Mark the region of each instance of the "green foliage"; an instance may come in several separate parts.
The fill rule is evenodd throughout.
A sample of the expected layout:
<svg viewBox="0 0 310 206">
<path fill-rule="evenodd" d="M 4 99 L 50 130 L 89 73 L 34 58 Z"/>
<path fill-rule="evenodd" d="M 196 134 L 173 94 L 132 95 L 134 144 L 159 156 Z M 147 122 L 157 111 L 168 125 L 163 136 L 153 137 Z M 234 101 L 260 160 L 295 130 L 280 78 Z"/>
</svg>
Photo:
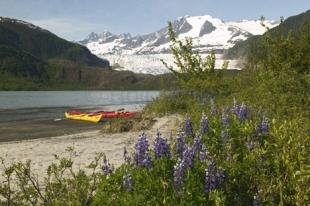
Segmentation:
<svg viewBox="0 0 310 206">
<path fill-rule="evenodd" d="M 221 134 L 222 129 L 221 120 L 221 115 L 215 116 L 209 115 L 210 132 L 202 137 L 210 156 L 216 159 L 218 166 L 226 171 L 227 180 L 223 187 L 207 194 L 204 192 L 205 170 L 208 160 L 200 162 L 198 158 L 195 159 L 194 167 L 190 169 L 186 173 L 183 188 L 178 192 L 174 189 L 172 171 L 177 159 L 176 158 L 155 160 L 153 169 L 139 169 L 130 164 L 124 164 L 113 173 L 109 178 L 102 182 L 98 188 L 93 205 L 100 205 L 104 204 L 111 205 L 232 205 L 252 205 L 255 195 L 263 205 L 304 205 L 308 199 L 306 194 L 310 189 L 306 187 L 309 183 L 309 167 L 305 170 L 307 164 L 307 152 L 306 145 L 309 139 L 298 135 L 298 122 L 281 122 L 273 120 L 268 134 L 260 134 L 256 132 L 258 121 L 254 118 L 241 123 L 233 114 L 229 116 L 230 121 L 228 142 L 223 145 Z M 126 172 L 130 173 L 134 181 L 132 190 L 128 191 L 122 187 L 123 176 Z M 192 137 L 187 137 L 188 144 L 192 141 Z M 174 156 L 175 148 L 173 140 L 172 145 Z M 195 127 L 200 128 L 197 121 Z"/>
<path fill-rule="evenodd" d="M 17 77 L 31 77 L 36 78 L 42 80 L 42 81 L 47 80 L 47 71 L 48 67 L 46 62 L 42 61 L 35 57 L 25 52 L 22 52 L 12 47 L 6 46 L 1 46 L 0 44 L 0 73 L 8 73 L 12 74 Z"/>
<path fill-rule="evenodd" d="M 310 35 L 309 24 L 305 24 L 298 32 L 294 34 L 289 32 L 287 36 L 279 36 L 275 38 L 270 35 L 266 34 L 260 42 L 260 48 L 259 53 L 253 50 L 249 53 L 246 65 L 245 72 L 240 77 L 238 81 L 239 86 L 239 91 L 236 96 L 240 96 L 256 106 L 268 109 L 268 112 L 282 118 L 289 119 L 303 117 L 306 119 L 309 114 L 310 101 L 308 92 L 310 88 L 309 74 L 310 62 Z"/>
<path fill-rule="evenodd" d="M 304 136 L 300 133 L 298 120 L 287 121 L 271 119 L 268 133 L 258 133 L 257 128 L 261 117 L 255 115 L 255 111 L 251 111 L 251 118 L 241 122 L 235 114 L 229 113 L 229 125 L 226 129 L 228 133 L 227 140 L 223 143 L 222 133 L 223 129 L 221 113 L 214 115 L 206 108 L 202 107 L 209 118 L 209 132 L 201 136 L 207 151 L 208 158 L 202 161 L 196 156 L 194 160 L 194 166 L 186 171 L 183 185 L 179 191 L 174 188 L 173 172 L 174 166 L 177 162 L 175 140 L 171 139 L 170 143 L 172 154 L 171 158 L 166 157 L 155 160 L 153 150 L 151 150 L 151 156 L 154 161 L 152 169 L 138 168 L 132 163 L 124 163 L 111 174 L 106 176 L 99 169 L 104 155 L 100 154 L 88 168 L 93 172 L 87 172 L 81 169 L 75 172 L 73 160 L 75 154 L 72 148 L 68 148 L 69 158 L 55 156 L 57 162 L 50 165 L 47 171 L 47 176 L 42 183 L 31 169 L 31 162 L 21 163 L 16 163 L 10 166 L 4 165 L 3 176 L 5 180 L 0 187 L 0 204 L 17 205 L 232 205 L 252 205 L 254 199 L 265 205 L 305 205 L 309 198 L 310 169 L 308 157 L 310 136 Z M 205 178 L 205 170 L 211 158 L 217 162 L 218 169 L 224 170 L 227 178 L 221 187 L 208 193 L 204 192 Z M 130 174 L 134 185 L 130 191 L 123 186 L 123 178 L 125 174 Z M 199 132 L 200 126 L 200 115 L 197 111 L 193 111 L 194 128 Z M 193 144 L 193 137 L 186 137 L 187 144 Z"/>
<path fill-rule="evenodd" d="M 104 154 L 99 154 L 91 164 L 87 168 L 90 172 L 86 173 L 86 171 L 82 169 L 77 170 L 73 168 L 73 157 L 76 155 L 72 148 L 68 148 L 67 151 L 69 155 L 68 157 L 60 157 L 55 155 L 56 162 L 52 163 L 48 168 L 46 178 L 33 173 L 30 160 L 24 163 L 20 162 L 15 163 L 7 167 L 3 159 L 1 159 L 4 170 L 3 176 L 5 180 L 0 186 L 0 205 L 51 205 L 55 206 L 72 205 L 89 205 L 93 198 L 96 189 L 99 182 L 105 178 L 103 174 L 98 170 Z"/>
<path fill-rule="evenodd" d="M 169 65 L 165 62 L 161 60 L 167 69 L 169 69 L 177 78 L 181 87 L 188 89 L 188 88 L 201 89 L 201 82 L 204 81 L 204 84 L 208 83 L 208 88 L 212 88 L 210 92 L 215 89 L 214 82 L 220 82 L 222 75 L 222 71 L 215 72 L 215 53 L 212 51 L 210 55 L 208 55 L 203 59 L 198 53 L 198 52 L 193 50 L 193 46 L 192 39 L 186 37 L 185 41 L 177 40 L 171 22 L 169 22 L 168 27 L 168 33 L 170 38 L 171 44 L 170 48 L 174 58 L 174 63 L 177 68 Z M 224 62 L 223 67 L 224 69 L 228 67 L 228 62 Z"/>
<path fill-rule="evenodd" d="M 262 37 L 258 48 L 255 47 L 251 49 L 248 55 L 247 64 L 247 69 L 253 70 L 254 69 L 261 69 L 265 72 L 273 73 L 271 74 L 278 77 L 282 73 L 289 73 L 290 75 L 294 75 L 294 73 L 305 74 L 309 74 L 310 58 L 310 24 L 304 24 L 301 29 L 297 31 L 297 35 L 290 32 L 285 36 L 280 34 L 275 38 L 271 34 L 267 33 Z"/>
</svg>

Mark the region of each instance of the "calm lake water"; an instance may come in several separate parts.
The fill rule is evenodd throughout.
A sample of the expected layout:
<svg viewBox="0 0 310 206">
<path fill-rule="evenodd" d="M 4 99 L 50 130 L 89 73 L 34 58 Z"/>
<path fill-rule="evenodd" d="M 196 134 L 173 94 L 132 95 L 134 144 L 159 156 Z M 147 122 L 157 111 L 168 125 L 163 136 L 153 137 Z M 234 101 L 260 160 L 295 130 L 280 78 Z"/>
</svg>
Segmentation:
<svg viewBox="0 0 310 206">
<path fill-rule="evenodd" d="M 135 105 L 143 105 L 155 98 L 159 95 L 159 91 L 15 91 L 13 92 L 0 92 L 0 122 L 37 119 L 42 119 L 59 118 L 63 117 L 63 112 L 71 108 L 90 109 L 103 109 L 115 108 L 124 106 L 126 108 Z"/>
</svg>

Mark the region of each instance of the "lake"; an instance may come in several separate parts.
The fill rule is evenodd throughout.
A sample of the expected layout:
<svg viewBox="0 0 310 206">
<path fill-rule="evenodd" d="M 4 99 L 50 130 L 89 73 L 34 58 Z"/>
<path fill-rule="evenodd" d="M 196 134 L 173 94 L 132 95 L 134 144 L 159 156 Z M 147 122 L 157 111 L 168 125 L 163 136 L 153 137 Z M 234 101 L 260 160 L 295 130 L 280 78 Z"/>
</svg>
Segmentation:
<svg viewBox="0 0 310 206">
<path fill-rule="evenodd" d="M 74 108 L 93 110 L 108 110 L 112 108 L 118 108 L 122 107 L 127 108 L 133 108 L 136 106 L 142 106 L 151 101 L 159 95 L 160 91 L 12 91 L 0 91 L 0 122 L 30 120 L 63 118 L 64 111 Z"/>
</svg>

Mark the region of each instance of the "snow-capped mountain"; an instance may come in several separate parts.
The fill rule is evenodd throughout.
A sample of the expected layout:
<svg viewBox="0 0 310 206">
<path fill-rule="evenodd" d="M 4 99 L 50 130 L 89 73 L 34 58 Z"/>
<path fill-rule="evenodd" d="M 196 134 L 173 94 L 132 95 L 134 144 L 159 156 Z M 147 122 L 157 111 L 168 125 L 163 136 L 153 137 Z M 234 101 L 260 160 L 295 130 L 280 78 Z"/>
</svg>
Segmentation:
<svg viewBox="0 0 310 206">
<path fill-rule="evenodd" d="M 202 16 L 187 16 L 181 17 L 172 22 L 173 27 L 176 34 L 179 39 L 183 39 L 190 36 L 193 40 L 193 46 L 201 52 L 207 52 L 211 50 L 223 50 L 232 47 L 236 42 L 244 40 L 253 35 L 263 34 L 266 29 L 261 24 L 260 20 L 249 21 L 251 20 L 244 20 L 236 22 L 226 22 L 208 15 Z M 137 54 L 152 54 L 169 53 L 169 38 L 167 32 L 167 27 L 166 27 L 150 34 L 133 36 L 127 33 L 117 35 L 109 32 L 104 32 L 100 34 L 92 33 L 85 39 L 79 42 L 80 43 L 87 46 L 91 52 L 97 55 L 110 54 L 124 54 L 128 55 Z M 271 28 L 279 24 L 274 21 L 266 21 L 264 23 L 267 27 Z"/>
</svg>

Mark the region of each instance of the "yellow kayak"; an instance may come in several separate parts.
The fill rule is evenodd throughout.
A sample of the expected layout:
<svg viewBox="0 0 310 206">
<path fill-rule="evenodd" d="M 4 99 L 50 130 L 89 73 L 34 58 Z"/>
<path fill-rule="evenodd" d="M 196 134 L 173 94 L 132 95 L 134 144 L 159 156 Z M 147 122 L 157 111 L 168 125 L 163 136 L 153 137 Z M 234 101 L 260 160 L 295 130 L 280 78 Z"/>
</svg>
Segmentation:
<svg viewBox="0 0 310 206">
<path fill-rule="evenodd" d="M 91 115 L 87 114 L 71 114 L 67 112 L 65 112 L 65 116 L 67 119 L 80 120 L 94 122 L 96 123 L 100 121 L 102 117 L 102 114 L 95 114 Z"/>
</svg>

